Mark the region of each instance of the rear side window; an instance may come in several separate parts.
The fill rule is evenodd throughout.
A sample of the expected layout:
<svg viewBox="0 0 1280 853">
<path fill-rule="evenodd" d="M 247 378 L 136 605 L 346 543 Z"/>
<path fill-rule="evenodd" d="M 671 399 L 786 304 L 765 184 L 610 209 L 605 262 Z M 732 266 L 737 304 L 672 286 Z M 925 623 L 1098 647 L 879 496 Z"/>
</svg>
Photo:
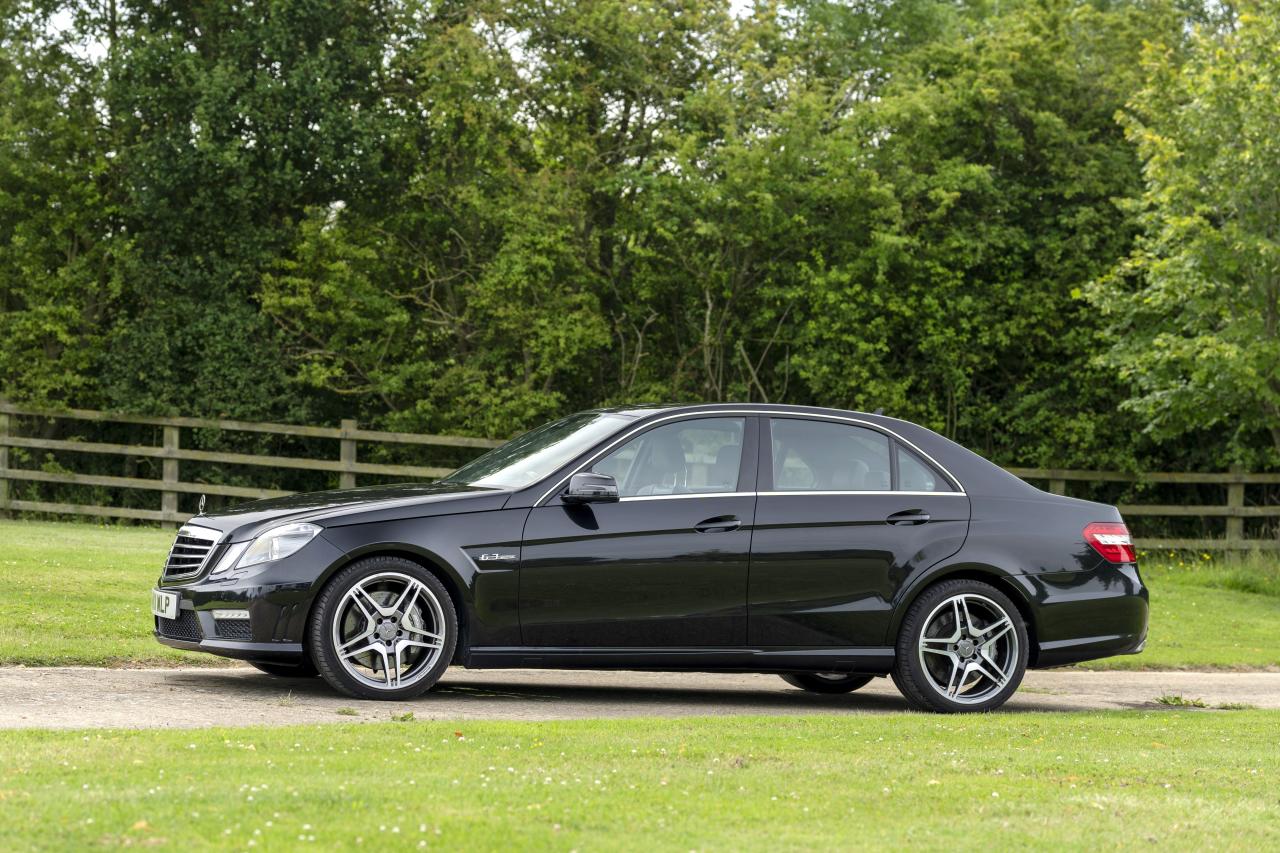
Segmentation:
<svg viewBox="0 0 1280 853">
<path fill-rule="evenodd" d="M 773 490 L 778 491 L 888 491 L 891 487 L 890 443 L 887 436 L 867 428 L 831 422 L 793 419 L 771 419 L 773 478 Z"/>
<path fill-rule="evenodd" d="M 927 492 L 949 492 L 954 490 L 942 476 L 916 454 L 899 444 L 897 446 L 898 460 L 899 490 Z"/>
</svg>

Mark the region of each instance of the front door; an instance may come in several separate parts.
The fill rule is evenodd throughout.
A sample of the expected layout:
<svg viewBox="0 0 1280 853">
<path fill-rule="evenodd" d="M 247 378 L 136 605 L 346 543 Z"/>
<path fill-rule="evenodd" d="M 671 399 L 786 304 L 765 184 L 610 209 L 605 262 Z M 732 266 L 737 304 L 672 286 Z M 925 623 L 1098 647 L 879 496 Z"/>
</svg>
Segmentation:
<svg viewBox="0 0 1280 853">
<path fill-rule="evenodd" d="M 531 511 L 525 528 L 520 575 L 520 616 L 523 641 L 527 646 L 569 648 L 739 646 L 746 640 L 747 579 L 755 508 L 756 419 L 749 417 L 701 417 L 668 422 L 644 430 L 589 466 L 589 470 L 615 476 L 621 497 L 617 503 L 565 504 L 557 497 Z"/>
<path fill-rule="evenodd" d="M 928 461 L 889 435 L 866 426 L 830 420 L 772 418 L 769 423 L 771 439 L 762 439 L 761 482 L 754 538 L 749 600 L 750 643 L 761 647 L 878 647 L 884 644 L 896 592 L 911 574 L 957 552 L 963 543 L 969 522 L 969 498 Z"/>
</svg>

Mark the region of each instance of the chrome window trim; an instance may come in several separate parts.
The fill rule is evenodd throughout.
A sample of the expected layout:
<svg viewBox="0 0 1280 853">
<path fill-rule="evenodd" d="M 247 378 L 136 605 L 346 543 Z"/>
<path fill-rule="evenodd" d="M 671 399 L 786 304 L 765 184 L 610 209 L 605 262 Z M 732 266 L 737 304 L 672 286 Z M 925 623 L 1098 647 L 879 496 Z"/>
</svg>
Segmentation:
<svg viewBox="0 0 1280 853">
<path fill-rule="evenodd" d="M 624 502 L 658 500 L 669 500 L 699 498 L 753 497 L 757 496 L 757 492 L 696 492 L 690 493 L 663 495 L 645 495 L 620 497 L 618 502 Z"/>
<path fill-rule="evenodd" d="M 668 415 L 632 428 L 608 444 L 584 463 L 573 470 L 545 492 L 534 503 L 532 508 L 539 508 L 550 497 L 565 485 L 573 475 L 589 468 L 593 464 L 620 444 L 640 432 L 669 421 L 729 416 L 776 418 L 790 418 L 834 421 L 866 427 L 889 435 L 922 457 L 944 474 L 958 490 L 950 492 L 927 492 L 915 494 L 968 496 L 963 483 L 944 466 L 923 450 L 888 427 L 862 419 L 829 414 L 797 411 L 762 411 L 731 409 L 718 409 Z M 820 492 L 760 492 L 757 494 L 821 494 Z M 685 497 L 679 496 L 635 496 L 620 498 L 620 502 L 640 497 Z M 835 494 L 876 494 L 876 492 L 838 492 Z M 913 494 L 901 491 L 887 491 L 880 494 Z M 706 496 L 715 493 L 702 493 Z M 700 496 L 695 493 L 688 496 Z"/>
<path fill-rule="evenodd" d="M 967 493 L 954 491 L 943 492 L 929 491 L 903 490 L 805 490 L 797 489 L 788 491 L 762 491 L 757 494 L 761 496 L 823 495 L 879 495 L 883 496 L 892 495 L 927 496 L 946 496 L 967 497 Z"/>
</svg>

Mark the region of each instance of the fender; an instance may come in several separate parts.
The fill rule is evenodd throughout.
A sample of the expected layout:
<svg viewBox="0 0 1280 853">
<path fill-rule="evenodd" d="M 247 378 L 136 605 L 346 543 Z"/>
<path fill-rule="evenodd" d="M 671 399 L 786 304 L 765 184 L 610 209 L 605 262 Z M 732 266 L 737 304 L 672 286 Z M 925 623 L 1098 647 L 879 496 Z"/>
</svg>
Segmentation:
<svg viewBox="0 0 1280 853">
<path fill-rule="evenodd" d="M 455 596 L 459 619 L 466 624 L 469 642 L 488 645 L 519 645 L 518 581 L 522 530 L 530 509 L 518 508 L 384 521 L 325 529 L 324 536 L 345 554 L 344 559 L 327 567 L 315 584 L 317 590 L 339 569 L 364 556 L 381 553 L 394 553 L 418 560 L 438 571 Z"/>
<path fill-rule="evenodd" d="M 1022 579 L 1023 573 L 997 564 L 970 559 L 962 548 L 956 554 L 929 567 L 900 588 L 894 600 L 894 607 L 888 630 L 885 637 L 885 645 L 894 647 L 904 618 L 911 605 L 924 590 L 935 583 L 949 578 L 966 577 L 979 580 L 996 581 L 994 585 L 1007 593 L 1017 592 L 1010 596 L 1024 613 L 1028 612 L 1029 601 L 1026 586 Z"/>
</svg>

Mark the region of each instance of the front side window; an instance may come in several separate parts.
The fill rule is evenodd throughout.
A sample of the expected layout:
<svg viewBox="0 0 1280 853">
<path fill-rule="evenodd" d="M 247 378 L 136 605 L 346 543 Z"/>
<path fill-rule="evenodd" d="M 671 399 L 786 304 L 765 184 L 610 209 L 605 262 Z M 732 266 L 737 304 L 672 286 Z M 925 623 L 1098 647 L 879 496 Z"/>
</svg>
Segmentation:
<svg viewBox="0 0 1280 853">
<path fill-rule="evenodd" d="M 620 497 L 631 497 L 685 494 L 734 492 L 737 488 L 745 428 L 745 418 L 704 418 L 677 422 L 652 429 L 632 439 L 594 464 L 592 472 L 614 476 L 618 484 Z"/>
<path fill-rule="evenodd" d="M 833 422 L 790 419 L 771 419 L 773 475 L 773 490 L 778 491 L 888 491 L 891 487 L 890 441 L 888 437 L 871 429 Z"/>
</svg>

